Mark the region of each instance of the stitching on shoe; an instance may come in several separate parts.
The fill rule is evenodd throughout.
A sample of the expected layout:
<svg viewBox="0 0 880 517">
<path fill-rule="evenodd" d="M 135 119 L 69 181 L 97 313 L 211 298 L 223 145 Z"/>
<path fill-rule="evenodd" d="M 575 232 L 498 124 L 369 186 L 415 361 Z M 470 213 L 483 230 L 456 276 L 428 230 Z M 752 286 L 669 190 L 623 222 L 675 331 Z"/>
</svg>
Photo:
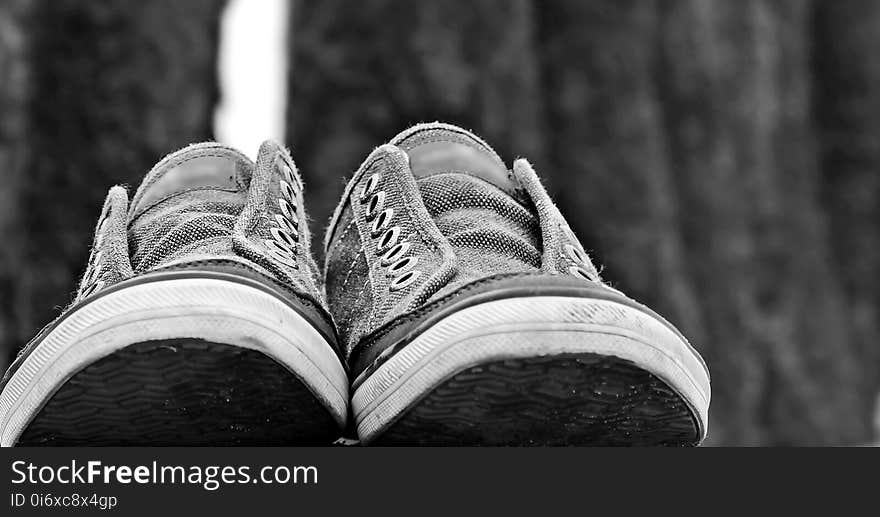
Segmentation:
<svg viewBox="0 0 880 517">
<path fill-rule="evenodd" d="M 422 145 L 436 143 L 446 143 L 459 144 L 472 147 L 466 143 L 460 141 L 442 137 L 438 137 L 436 138 L 430 138 L 426 140 L 422 141 L 416 145 L 410 147 L 410 150 L 414 149 Z M 479 148 L 482 148 L 482 150 L 487 150 L 482 145 L 478 144 Z M 402 149 L 404 147 L 397 145 Z M 462 136 L 468 136 L 463 134 L 462 134 Z"/>
<path fill-rule="evenodd" d="M 364 254 L 364 258 L 366 262 L 365 246 L 362 244 L 358 252 L 351 263 L 342 285 L 340 289 L 344 289 L 354 268 L 356 264 L 360 258 L 362 253 Z"/>
<path fill-rule="evenodd" d="M 201 158 L 228 158 L 228 155 L 216 152 L 216 148 L 212 148 L 209 152 L 201 153 L 198 151 L 182 160 L 178 161 L 173 161 L 163 166 L 165 169 L 162 173 L 150 179 L 150 183 L 143 187 L 145 190 L 161 179 L 165 177 L 169 170 L 173 169 L 193 160 Z M 139 214 L 134 218 L 136 219 L 163 201 L 182 193 L 190 190 L 213 189 L 225 190 L 231 192 L 238 192 L 219 186 L 204 186 L 177 192 L 174 193 L 148 206 Z M 234 183 L 240 188 L 244 188 L 237 176 Z M 137 196 L 137 202 L 143 198 L 143 193 Z M 129 209 L 133 210 L 135 204 L 133 200 Z"/>
<path fill-rule="evenodd" d="M 471 139 L 486 150 L 498 154 L 487 142 L 483 141 L 481 137 L 466 129 L 442 124 L 438 125 L 430 123 L 426 123 L 424 127 L 416 128 L 411 128 L 412 132 L 405 132 L 402 141 L 425 132 L 437 132 L 446 131 L 464 137 Z M 394 142 L 393 145 L 400 147 L 400 142 Z"/>
<path fill-rule="evenodd" d="M 212 157 L 225 158 L 233 155 L 240 160 L 244 160 L 253 164 L 246 156 L 234 149 L 225 146 L 221 144 L 213 143 L 212 145 L 198 149 L 189 149 L 193 146 L 188 146 L 171 154 L 183 153 L 186 152 L 186 156 L 179 156 L 174 160 L 172 160 L 167 163 L 163 163 L 164 160 L 159 162 L 154 169 L 154 170 L 161 164 L 164 170 L 162 173 L 151 178 L 149 185 L 163 177 L 165 173 L 172 168 L 179 166 L 192 160 L 204 157 Z M 202 144 L 193 144 L 194 147 Z"/>
<path fill-rule="evenodd" d="M 342 201 L 337 206 L 335 210 L 326 233 L 324 245 L 325 252 L 329 249 L 329 245 L 332 239 L 336 238 L 337 225 L 344 210 L 344 203 L 351 203 L 354 216 L 354 208 L 351 202 L 351 197 L 355 191 L 355 187 L 360 181 L 364 174 L 374 166 L 379 161 L 386 157 L 387 152 L 381 153 L 377 153 L 379 148 L 373 150 L 367 159 L 376 154 L 371 161 L 362 163 L 351 179 L 350 179 L 343 192 Z"/>
<path fill-rule="evenodd" d="M 326 251 L 326 257 L 325 262 L 328 262 L 331 258 L 333 253 L 338 249 L 341 242 L 345 237 L 351 228 L 356 222 L 356 217 L 352 217 L 352 219 L 345 228 L 342 234 L 335 238 L 333 244 Z"/>
<path fill-rule="evenodd" d="M 368 286 L 372 286 L 372 282 L 368 276 L 365 280 L 360 291 L 357 293 L 356 300 L 360 300 L 366 290 Z M 362 337 L 364 330 L 360 328 L 363 324 L 362 323 L 358 324 L 356 322 L 357 328 L 353 329 L 354 331 L 349 334 L 349 336 L 356 336 L 360 334 Z M 374 317 L 375 309 L 371 307 L 370 313 L 370 317 L 366 328 L 369 329 L 369 325 L 373 318 Z M 357 343 L 352 344 L 352 350 L 356 347 Z M 346 349 L 348 348 L 348 343 L 345 343 Z M 363 321 L 361 317 L 361 322 Z M 357 340 L 360 341 L 360 338 Z"/>
</svg>

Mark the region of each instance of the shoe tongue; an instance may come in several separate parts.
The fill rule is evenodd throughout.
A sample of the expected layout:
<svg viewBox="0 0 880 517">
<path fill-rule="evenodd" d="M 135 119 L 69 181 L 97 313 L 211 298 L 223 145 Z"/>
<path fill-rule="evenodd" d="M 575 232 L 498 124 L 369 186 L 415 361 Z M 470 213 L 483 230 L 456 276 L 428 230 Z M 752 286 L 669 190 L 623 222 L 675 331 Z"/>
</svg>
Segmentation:
<svg viewBox="0 0 880 517">
<path fill-rule="evenodd" d="M 133 198 L 130 210 L 131 218 L 135 218 L 156 203 L 178 193 L 195 189 L 206 189 L 237 192 L 246 191 L 253 173 L 254 166 L 250 159 L 233 149 L 216 143 L 203 143 L 192 145 L 169 155 L 160 162 L 147 174 Z"/>
<path fill-rule="evenodd" d="M 410 159 L 410 167 L 417 180 L 434 174 L 454 172 L 473 176 L 483 180 L 514 196 L 516 192 L 516 184 L 511 178 L 503 161 L 488 144 L 472 133 L 461 128 L 445 124 L 436 123 L 418 125 L 394 137 L 391 143 L 406 152 Z"/>
</svg>

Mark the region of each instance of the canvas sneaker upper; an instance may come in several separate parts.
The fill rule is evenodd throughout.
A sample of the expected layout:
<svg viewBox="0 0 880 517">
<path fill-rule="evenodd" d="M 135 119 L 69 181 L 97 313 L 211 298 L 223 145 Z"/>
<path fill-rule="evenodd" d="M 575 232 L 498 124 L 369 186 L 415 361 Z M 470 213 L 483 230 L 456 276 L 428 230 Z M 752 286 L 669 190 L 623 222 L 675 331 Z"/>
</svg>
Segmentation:
<svg viewBox="0 0 880 517">
<path fill-rule="evenodd" d="M 601 285 L 599 275 L 586 253 L 549 197 L 529 163 L 521 158 L 510 171 L 488 144 L 470 132 L 451 125 L 437 123 L 417 125 L 373 151 L 349 183 L 326 236 L 325 275 L 327 292 L 346 355 L 355 377 L 394 351 L 414 328 L 457 300 L 515 279 L 519 285 L 531 277 L 546 283 L 548 277 L 563 276 Z"/>
<path fill-rule="evenodd" d="M 68 310 L 120 282 L 169 271 L 212 271 L 246 277 L 259 282 L 294 304 L 331 342 L 335 341 L 335 332 L 320 285 L 318 268 L 311 256 L 309 231 L 303 206 L 302 181 L 287 150 L 268 140 L 261 146 L 256 163 L 232 148 L 213 142 L 194 144 L 165 157 L 145 177 L 129 203 L 126 188 L 117 185 L 109 191 L 96 227 L 92 249 L 74 301 Z"/>
<path fill-rule="evenodd" d="M 51 443 L 73 445 L 166 444 L 323 444 L 337 438 L 348 418 L 349 382 L 339 354 L 334 326 L 320 286 L 317 265 L 312 261 L 301 179 L 287 151 L 271 141 L 262 144 L 256 163 L 233 149 L 214 143 L 194 144 L 164 158 L 148 173 L 130 201 L 125 187 L 111 188 L 97 225 L 91 253 L 74 302 L 27 345 L 0 382 L 0 441 L 3 445 Z"/>
</svg>

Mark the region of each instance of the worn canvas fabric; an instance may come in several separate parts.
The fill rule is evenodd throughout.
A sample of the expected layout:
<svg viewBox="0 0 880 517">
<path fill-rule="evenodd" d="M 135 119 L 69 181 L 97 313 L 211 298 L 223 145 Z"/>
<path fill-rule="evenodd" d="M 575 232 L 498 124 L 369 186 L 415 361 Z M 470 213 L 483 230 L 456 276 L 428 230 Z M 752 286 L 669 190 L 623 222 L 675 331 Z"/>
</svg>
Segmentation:
<svg viewBox="0 0 880 517">
<path fill-rule="evenodd" d="M 574 275 L 588 282 L 601 282 L 595 267 L 548 195 L 530 164 L 521 158 L 510 172 L 492 148 L 477 136 L 456 126 L 438 123 L 415 126 L 374 151 L 351 180 L 326 237 L 325 273 L 326 289 L 347 356 L 351 359 L 360 340 L 384 325 L 476 281 L 505 274 L 540 273 Z"/>
</svg>

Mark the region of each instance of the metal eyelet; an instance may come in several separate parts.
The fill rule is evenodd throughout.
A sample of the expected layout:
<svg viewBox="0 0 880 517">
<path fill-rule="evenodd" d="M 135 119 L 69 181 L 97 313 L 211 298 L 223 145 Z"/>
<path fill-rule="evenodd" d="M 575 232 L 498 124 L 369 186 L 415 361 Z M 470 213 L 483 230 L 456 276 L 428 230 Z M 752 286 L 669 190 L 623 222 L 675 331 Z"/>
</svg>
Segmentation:
<svg viewBox="0 0 880 517">
<path fill-rule="evenodd" d="M 296 194 L 291 184 L 286 181 L 282 180 L 279 183 L 279 188 L 283 197 L 287 200 L 295 203 L 295 198 Z"/>
<path fill-rule="evenodd" d="M 366 202 L 370 195 L 372 195 L 378 185 L 380 174 L 373 174 L 365 183 L 362 188 L 359 198 L 361 203 Z"/>
<path fill-rule="evenodd" d="M 405 257 L 392 264 L 388 267 L 388 272 L 389 276 L 396 276 L 409 270 L 413 268 L 418 262 L 418 257 L 414 257 Z"/>
<path fill-rule="evenodd" d="M 103 243 L 108 224 L 108 218 L 105 218 L 101 223 L 97 230 L 94 245 L 95 248 L 99 248 Z"/>
<path fill-rule="evenodd" d="M 99 278 L 100 272 L 98 267 L 91 266 L 87 270 L 82 281 L 82 284 L 87 286 L 92 284 Z"/>
<path fill-rule="evenodd" d="M 585 253 L 575 246 L 571 244 L 566 244 L 564 248 L 570 259 L 576 263 L 581 264 L 588 264 L 588 258 Z"/>
<path fill-rule="evenodd" d="M 580 277 L 589 281 L 594 281 L 594 278 L 583 268 L 579 266 L 571 266 L 568 271 L 571 275 Z"/>
<path fill-rule="evenodd" d="M 381 254 L 395 245 L 396 245 L 400 237 L 401 229 L 399 226 L 393 226 L 385 231 L 379 239 L 377 246 L 376 253 Z"/>
<path fill-rule="evenodd" d="M 392 280 L 389 285 L 389 291 L 395 291 L 403 289 L 410 285 L 418 279 L 422 272 L 415 270 L 411 270 L 397 277 Z"/>
<path fill-rule="evenodd" d="M 379 191 L 373 195 L 370 199 L 366 210 L 365 217 L 367 221 L 373 220 L 377 215 L 384 207 L 385 199 L 386 195 L 384 191 Z"/>
<path fill-rule="evenodd" d="M 274 252 L 283 254 L 291 257 L 295 255 L 295 247 L 289 247 L 286 243 L 272 239 L 266 239 L 263 244 L 268 248 L 270 252 Z"/>
<path fill-rule="evenodd" d="M 274 249 L 270 249 L 270 256 L 277 261 L 291 268 L 298 269 L 298 265 L 294 259 L 290 256 L 285 253 L 281 253 Z"/>
<path fill-rule="evenodd" d="M 275 214 L 274 219 L 277 226 L 291 234 L 295 235 L 295 239 L 298 243 L 298 234 L 297 225 L 293 222 L 286 218 L 280 214 Z"/>
<path fill-rule="evenodd" d="M 410 242 L 400 242 L 390 249 L 382 256 L 380 261 L 382 266 L 387 266 L 398 260 L 410 250 L 411 246 Z"/>
<path fill-rule="evenodd" d="M 374 238 L 379 236 L 384 231 L 385 231 L 390 224 L 394 214 L 394 208 L 389 208 L 379 213 L 371 228 L 371 234 Z"/>
<path fill-rule="evenodd" d="M 98 280 L 97 282 L 91 283 L 81 292 L 80 299 L 85 298 L 93 294 L 103 288 L 105 284 L 103 280 Z"/>
<path fill-rule="evenodd" d="M 296 178 L 294 177 L 292 169 L 280 155 L 276 159 L 275 164 L 276 168 L 289 183 L 297 183 Z"/>
<path fill-rule="evenodd" d="M 89 281 L 93 281 L 95 276 L 99 275 L 101 268 L 101 263 L 104 253 L 104 251 L 94 246 L 90 255 L 87 264 L 87 276 L 92 279 Z"/>
<path fill-rule="evenodd" d="M 296 220 L 295 206 L 283 198 L 278 198 L 278 204 L 280 209 L 282 213 L 287 219 L 292 220 Z"/>
<path fill-rule="evenodd" d="M 272 227 L 270 229 L 270 233 L 274 239 L 287 245 L 288 247 L 295 248 L 296 244 L 298 241 L 298 234 L 294 236 L 289 233 L 285 230 L 281 228 Z"/>
</svg>

